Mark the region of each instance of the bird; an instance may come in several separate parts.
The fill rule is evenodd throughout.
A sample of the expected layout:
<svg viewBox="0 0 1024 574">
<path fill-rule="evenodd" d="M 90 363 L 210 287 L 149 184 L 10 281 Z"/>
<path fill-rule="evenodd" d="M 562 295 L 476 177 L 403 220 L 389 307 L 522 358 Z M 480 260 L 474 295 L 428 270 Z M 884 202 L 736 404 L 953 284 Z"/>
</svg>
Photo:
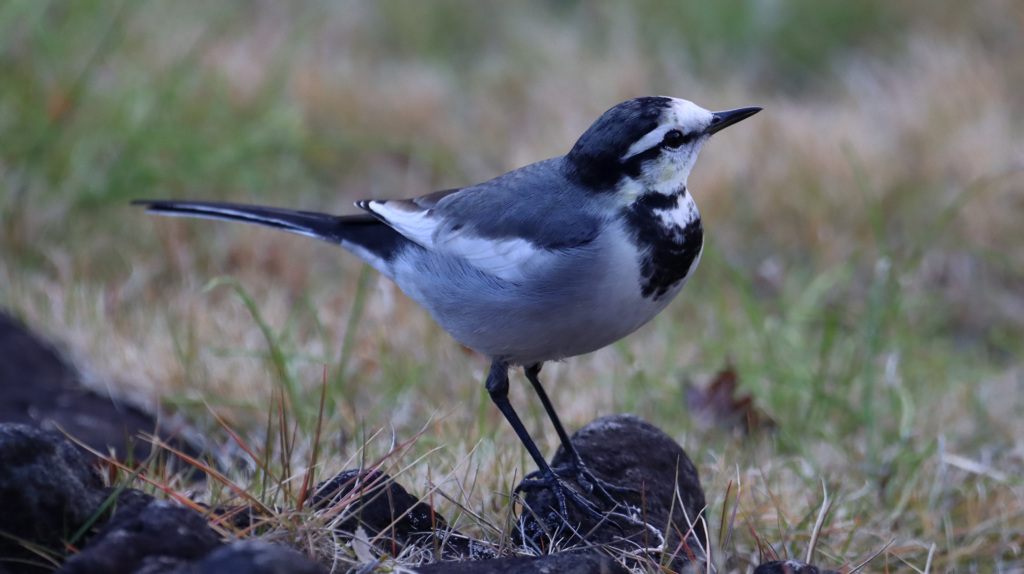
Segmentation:
<svg viewBox="0 0 1024 574">
<path fill-rule="evenodd" d="M 204 201 L 138 200 L 131 202 L 154 214 L 217 219 L 256 224 L 316 238 L 341 246 L 394 282 L 458 342 L 491 360 L 484 387 L 539 469 L 526 477 L 517 489 L 551 487 L 559 506 L 558 513 L 567 520 L 567 499 L 595 517 L 595 505 L 562 479 L 573 476 L 588 493 L 596 490 L 603 503 L 616 504 L 608 486 L 585 467 L 538 377 L 543 364 L 593 352 L 628 336 L 656 316 L 677 295 L 696 270 L 704 247 L 704 224 L 686 183 L 703 145 L 714 134 L 761 111 L 759 106 L 712 112 L 681 98 L 654 96 L 629 99 L 608 109 L 581 135 L 566 155 L 536 162 L 475 185 L 439 191 L 411 199 L 375 199 L 355 202 L 363 214 L 339 215 L 242 204 Z M 520 366 L 535 391 L 570 461 L 567 468 L 553 469 L 546 461 L 508 399 L 510 368 Z"/>
</svg>

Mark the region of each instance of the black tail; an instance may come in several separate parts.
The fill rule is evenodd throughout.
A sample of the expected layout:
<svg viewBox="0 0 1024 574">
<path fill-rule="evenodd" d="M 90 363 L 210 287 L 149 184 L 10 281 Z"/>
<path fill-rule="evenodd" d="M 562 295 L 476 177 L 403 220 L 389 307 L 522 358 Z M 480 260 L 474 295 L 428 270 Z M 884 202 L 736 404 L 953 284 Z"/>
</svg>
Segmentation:
<svg viewBox="0 0 1024 574">
<path fill-rule="evenodd" d="M 135 200 L 131 204 L 144 206 L 148 212 L 169 216 L 197 217 L 257 224 L 324 240 L 348 248 L 372 265 L 379 268 L 376 259 L 385 262 L 390 261 L 398 250 L 409 242 L 406 238 L 374 216 L 368 214 L 364 215 L 337 216 L 320 213 L 250 205 L 216 202 L 157 200 Z"/>
</svg>

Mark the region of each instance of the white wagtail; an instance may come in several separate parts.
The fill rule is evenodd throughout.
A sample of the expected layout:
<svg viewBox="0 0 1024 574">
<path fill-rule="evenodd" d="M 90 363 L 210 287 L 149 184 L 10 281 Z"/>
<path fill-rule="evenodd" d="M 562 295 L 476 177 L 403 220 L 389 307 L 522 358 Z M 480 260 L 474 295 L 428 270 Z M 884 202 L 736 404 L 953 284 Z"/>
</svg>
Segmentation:
<svg viewBox="0 0 1024 574">
<path fill-rule="evenodd" d="M 565 518 L 565 494 L 592 515 L 592 504 L 557 478 L 571 472 L 586 489 L 597 485 L 602 497 L 615 503 L 603 486 L 583 465 L 538 378 L 542 363 L 592 352 L 629 335 L 658 314 L 683 287 L 696 268 L 703 249 L 703 226 L 686 183 L 700 150 L 711 135 L 758 112 L 757 107 L 711 113 L 686 100 L 664 97 L 645 97 L 622 102 L 604 113 L 579 139 L 567 155 L 531 164 L 480 184 L 403 200 L 372 200 L 356 202 L 367 214 L 343 216 L 228 203 L 179 201 L 135 201 L 152 213 L 240 221 L 268 226 L 325 240 L 347 249 L 385 275 L 429 311 L 435 320 L 459 342 L 491 359 L 486 389 L 540 469 L 525 486 L 551 486 Z M 553 470 L 544 459 L 508 400 L 508 368 L 521 364 L 572 461 L 570 468 Z"/>
</svg>

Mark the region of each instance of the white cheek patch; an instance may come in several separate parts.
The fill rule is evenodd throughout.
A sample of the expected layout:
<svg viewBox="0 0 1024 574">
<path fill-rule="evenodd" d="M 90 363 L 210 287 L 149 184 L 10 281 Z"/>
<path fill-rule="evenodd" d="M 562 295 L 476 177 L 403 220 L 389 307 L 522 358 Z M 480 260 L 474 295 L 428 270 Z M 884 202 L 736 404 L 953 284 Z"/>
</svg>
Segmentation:
<svg viewBox="0 0 1024 574">
<path fill-rule="evenodd" d="M 691 146 L 676 153 L 685 154 L 685 157 L 678 157 L 663 164 L 659 179 L 649 183 L 654 191 L 667 195 L 675 194 L 681 188 L 686 186 L 689 175 L 694 165 L 703 142 L 697 141 Z"/>
</svg>

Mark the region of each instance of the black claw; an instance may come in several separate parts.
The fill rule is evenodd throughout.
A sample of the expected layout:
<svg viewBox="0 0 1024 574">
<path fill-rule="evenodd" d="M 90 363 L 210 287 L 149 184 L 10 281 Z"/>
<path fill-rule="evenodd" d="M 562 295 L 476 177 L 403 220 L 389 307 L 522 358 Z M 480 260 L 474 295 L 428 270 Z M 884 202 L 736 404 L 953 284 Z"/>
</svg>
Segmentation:
<svg viewBox="0 0 1024 574">
<path fill-rule="evenodd" d="M 608 482 L 595 476 L 585 465 L 581 460 L 577 462 L 571 461 L 561 466 L 552 468 L 553 473 L 560 478 L 572 478 L 589 494 L 595 494 L 606 504 L 613 507 L 624 504 L 612 494 L 625 495 L 635 491 L 633 489 Z M 526 477 L 530 479 L 536 472 Z"/>
<path fill-rule="evenodd" d="M 558 503 L 558 514 L 564 522 L 569 523 L 568 507 L 566 503 L 567 498 L 588 516 L 596 521 L 604 521 L 607 517 L 598 512 L 595 504 L 580 494 L 577 490 L 566 484 L 560 479 L 555 470 L 549 468 L 549 472 L 537 471 L 526 476 L 515 489 L 515 494 L 525 490 L 544 488 L 549 489 L 555 497 Z"/>
</svg>

